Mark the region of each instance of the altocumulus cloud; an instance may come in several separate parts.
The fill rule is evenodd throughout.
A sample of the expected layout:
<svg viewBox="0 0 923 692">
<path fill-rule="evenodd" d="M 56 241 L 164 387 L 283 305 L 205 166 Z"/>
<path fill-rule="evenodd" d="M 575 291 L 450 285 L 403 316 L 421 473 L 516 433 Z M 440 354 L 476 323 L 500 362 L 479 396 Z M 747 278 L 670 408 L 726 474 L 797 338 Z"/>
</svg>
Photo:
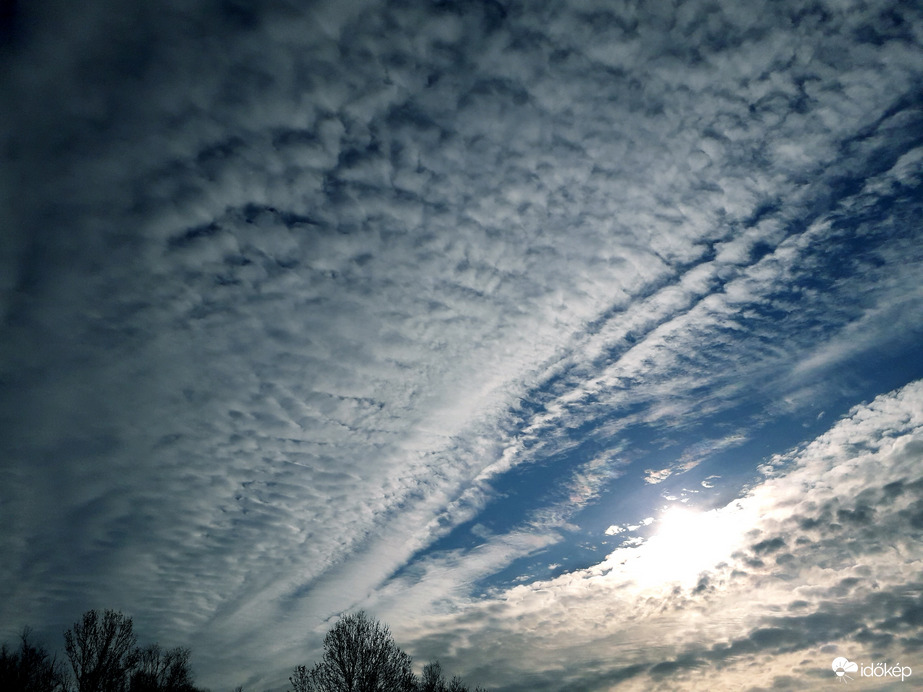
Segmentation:
<svg viewBox="0 0 923 692">
<path fill-rule="evenodd" d="M 433 656 L 499 690 L 709 684 L 697 671 L 719 667 L 731 685 L 746 684 L 753 655 L 771 656 L 789 674 L 797 657 L 825 660 L 827 641 L 896 654 L 913 651 L 918 603 L 919 386 L 915 383 L 854 410 L 823 436 L 815 423 L 804 440 L 785 431 L 923 377 L 913 355 L 923 331 L 919 224 L 923 147 L 919 8 L 902 3 L 713 3 L 321 2 L 85 3 L 79 10 L 50 1 L 18 5 L 3 33 L 0 312 L 0 451 L 3 461 L 0 621 L 10 634 L 29 622 L 54 634 L 88 607 L 122 607 L 152 639 L 194 643 L 204 685 L 281 685 L 287 668 L 312 656 L 330 617 L 355 606 L 376 607 L 417 657 Z M 748 532 L 726 536 L 726 555 L 676 591 L 617 576 L 665 543 L 637 538 L 599 559 L 599 541 L 569 563 L 538 554 L 583 540 L 604 497 L 624 498 L 625 515 L 597 517 L 600 537 L 609 525 L 641 527 L 677 482 L 706 491 L 717 517 L 736 513 Z M 547 582 L 517 560 L 575 567 Z M 478 520 L 475 544 L 456 539 Z M 709 464 L 735 455 L 732 469 Z"/>
<path fill-rule="evenodd" d="M 595 566 L 461 603 L 459 612 L 423 619 L 406 629 L 423 650 L 453 653 L 449 661 L 479 661 L 478 672 L 503 690 L 602 689 L 621 682 L 625 689 L 744 689 L 761 685 L 771 688 L 776 677 L 787 676 L 790 689 L 806 689 L 830 680 L 829 661 L 840 651 L 866 660 L 899 662 L 915 658 L 923 640 L 920 538 L 923 533 L 923 477 L 919 476 L 923 447 L 923 382 L 919 381 L 858 408 L 799 452 L 775 457 L 764 469 L 765 476 L 738 499 L 697 519 L 702 529 L 695 552 L 708 554 L 710 544 L 720 539 L 720 549 L 698 574 L 671 570 L 671 563 L 686 558 L 681 545 L 665 535 L 651 537 L 644 545 L 618 548 Z M 402 594 L 402 598 L 426 597 L 422 583 Z"/>
</svg>

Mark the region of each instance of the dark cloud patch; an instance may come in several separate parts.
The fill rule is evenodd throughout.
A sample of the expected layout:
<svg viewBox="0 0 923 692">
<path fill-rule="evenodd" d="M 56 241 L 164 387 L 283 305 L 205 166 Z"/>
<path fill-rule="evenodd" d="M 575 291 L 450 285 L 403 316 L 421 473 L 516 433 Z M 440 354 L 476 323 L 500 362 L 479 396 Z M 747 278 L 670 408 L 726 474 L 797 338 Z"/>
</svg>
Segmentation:
<svg viewBox="0 0 923 692">
<path fill-rule="evenodd" d="M 761 541 L 751 546 L 751 550 L 758 555 L 770 554 L 786 547 L 785 539 L 778 537 L 774 537 L 774 538 Z"/>
<path fill-rule="evenodd" d="M 877 631 L 866 628 L 862 628 L 854 635 L 854 639 L 862 645 L 867 651 L 878 652 L 886 650 L 894 644 L 895 640 L 895 636 L 892 632 L 886 631 Z"/>
<path fill-rule="evenodd" d="M 899 5 L 883 10 L 876 15 L 870 16 L 870 21 L 854 30 L 853 35 L 859 43 L 869 43 L 879 46 L 890 40 L 911 43 L 915 40 L 910 22 L 906 21 L 904 13 Z"/>
<path fill-rule="evenodd" d="M 841 597 L 848 596 L 853 589 L 858 585 L 863 582 L 859 578 L 849 577 L 841 580 L 835 585 L 829 589 L 829 595 Z"/>
<path fill-rule="evenodd" d="M 912 528 L 919 530 L 923 530 L 923 500 L 918 500 L 901 513 L 907 520 Z"/>
<path fill-rule="evenodd" d="M 233 27 L 249 31 L 257 29 L 260 24 L 260 9 L 253 3 L 240 0 L 218 0 L 217 5 L 220 16 Z"/>
<path fill-rule="evenodd" d="M 168 241 L 168 248 L 173 249 L 180 249 L 198 242 L 199 241 L 213 236 L 220 231 L 220 227 L 215 222 L 211 222 L 186 230 L 180 235 L 172 237 Z"/>
<path fill-rule="evenodd" d="M 714 670 L 713 665 L 727 666 L 743 660 L 765 660 L 787 653 L 799 651 L 807 652 L 827 641 L 856 641 L 874 650 L 883 651 L 893 644 L 899 630 L 905 630 L 910 626 L 917 628 L 923 626 L 917 617 L 915 599 L 898 592 L 867 594 L 856 601 L 844 603 L 841 599 L 833 600 L 821 604 L 819 610 L 808 615 L 766 618 L 760 627 L 755 628 L 744 637 L 737 638 L 727 643 L 704 647 L 697 644 L 688 648 L 680 655 L 653 665 L 644 671 L 634 671 L 635 675 L 645 673 L 657 680 L 682 672 L 703 669 Z M 890 620 L 876 619 L 896 605 L 901 609 L 901 617 Z"/>
<path fill-rule="evenodd" d="M 647 672 L 655 679 L 661 679 L 673 675 L 680 670 L 692 668 L 697 668 L 705 665 L 705 660 L 693 655 L 686 655 L 670 661 L 666 661 L 654 665 L 649 668 Z"/>
<path fill-rule="evenodd" d="M 788 564 L 794 563 L 796 561 L 796 557 L 791 553 L 784 553 L 779 555 L 775 559 L 775 564 L 781 566 Z"/>
<path fill-rule="evenodd" d="M 711 577 L 707 574 L 700 575 L 700 577 L 692 593 L 697 595 L 705 593 L 709 591 L 713 591 L 715 587 L 713 586 Z"/>
<path fill-rule="evenodd" d="M 836 515 L 838 521 L 846 524 L 863 525 L 867 525 L 875 521 L 875 510 L 867 505 L 861 505 L 853 509 L 838 509 Z"/>
<path fill-rule="evenodd" d="M 803 647 L 804 638 L 799 631 L 784 627 L 764 627 L 753 630 L 746 638 L 736 640 L 727 645 L 714 646 L 708 653 L 708 657 L 714 660 L 724 660 L 744 654 L 751 654 L 768 650 L 779 651 L 785 651 L 796 650 Z"/>
<path fill-rule="evenodd" d="M 772 678 L 770 687 L 756 687 L 748 688 L 746 692 L 769 692 L 772 690 L 792 690 L 799 689 L 804 682 L 795 677 L 786 675 L 778 675 Z"/>
<path fill-rule="evenodd" d="M 889 629 L 894 628 L 902 629 L 923 627 L 923 602 L 918 595 L 917 598 L 912 600 L 902 607 L 901 611 L 899 616 L 893 619 L 889 619 L 882 622 L 882 626 Z"/>
<path fill-rule="evenodd" d="M 882 488 L 885 498 L 890 499 L 898 496 L 903 492 L 904 480 L 901 479 L 887 484 Z"/>
<path fill-rule="evenodd" d="M 495 0 L 439 0 L 432 5 L 438 12 L 476 18 L 481 28 L 487 33 L 500 29 L 508 16 L 508 10 L 504 4 Z"/>
<path fill-rule="evenodd" d="M 650 666 L 646 664 L 633 664 L 633 665 L 617 667 L 607 671 L 603 674 L 597 675 L 595 680 L 587 678 L 587 684 L 606 685 L 618 684 L 636 678 L 649 670 Z"/>
</svg>

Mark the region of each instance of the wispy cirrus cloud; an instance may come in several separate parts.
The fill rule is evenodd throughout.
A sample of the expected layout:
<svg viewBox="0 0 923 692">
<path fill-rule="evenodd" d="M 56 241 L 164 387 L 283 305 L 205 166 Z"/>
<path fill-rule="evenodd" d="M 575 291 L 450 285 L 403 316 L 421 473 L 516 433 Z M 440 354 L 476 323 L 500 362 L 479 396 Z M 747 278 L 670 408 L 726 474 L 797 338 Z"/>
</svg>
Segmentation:
<svg viewBox="0 0 923 692">
<path fill-rule="evenodd" d="M 743 435 L 736 434 L 717 440 L 706 440 L 696 443 L 683 452 L 682 456 L 672 465 L 659 470 L 645 469 L 645 482 L 652 484 L 657 484 L 678 473 L 683 473 L 696 467 L 711 455 L 739 445 L 747 440 Z"/>
</svg>

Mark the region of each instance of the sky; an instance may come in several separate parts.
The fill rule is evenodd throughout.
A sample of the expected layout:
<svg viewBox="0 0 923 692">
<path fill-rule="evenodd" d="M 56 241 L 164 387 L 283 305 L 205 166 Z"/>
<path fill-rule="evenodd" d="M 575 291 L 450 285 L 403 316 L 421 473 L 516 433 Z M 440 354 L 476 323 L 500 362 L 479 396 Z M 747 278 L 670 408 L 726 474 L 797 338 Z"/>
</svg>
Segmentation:
<svg viewBox="0 0 923 692">
<path fill-rule="evenodd" d="M 843 0 L 738 2 L 295 0 L 36 1 L 4 3 L 0 29 L 0 639 L 11 643 L 26 624 L 53 650 L 83 610 L 109 607 L 131 615 L 140 641 L 190 647 L 198 685 L 212 689 L 283 690 L 293 666 L 318 660 L 324 633 L 341 614 L 362 609 L 385 622 L 419 668 L 428 660 L 494 692 L 827 689 L 841 682 L 830 662 L 845 656 L 859 689 L 910 689 L 923 671 L 923 9 L 917 2 Z M 882 662 L 914 670 L 909 680 L 862 673 Z"/>
</svg>

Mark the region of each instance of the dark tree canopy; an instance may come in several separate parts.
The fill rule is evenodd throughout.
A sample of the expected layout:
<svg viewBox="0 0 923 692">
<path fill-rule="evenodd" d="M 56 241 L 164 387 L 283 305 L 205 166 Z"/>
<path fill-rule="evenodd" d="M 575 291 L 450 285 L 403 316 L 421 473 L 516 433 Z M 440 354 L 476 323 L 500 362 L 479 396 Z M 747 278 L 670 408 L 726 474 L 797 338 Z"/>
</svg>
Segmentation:
<svg viewBox="0 0 923 692">
<path fill-rule="evenodd" d="M 296 692 L 416 692 L 416 681 L 411 666 L 411 658 L 397 647 L 387 627 L 362 611 L 342 617 L 325 636 L 323 659 L 309 671 L 303 666 L 298 666 L 290 680 Z"/>
<path fill-rule="evenodd" d="M 63 663 L 58 661 L 43 648 L 29 641 L 31 633 L 27 627 L 21 635 L 21 642 L 18 651 L 10 650 L 4 643 L 0 649 L 0 690 L 7 692 L 64 692 L 67 688 L 67 678 Z"/>
<path fill-rule="evenodd" d="M 432 661 L 423 668 L 421 679 L 418 685 L 418 692 L 469 692 L 469 688 L 464 683 L 458 676 L 454 676 L 447 684 L 439 661 Z M 477 687 L 474 692 L 486 692 L 483 688 Z"/>
<path fill-rule="evenodd" d="M 195 687 L 189 662 L 190 649 L 182 647 L 163 649 L 157 643 L 138 649 L 131 618 L 112 610 L 91 610 L 64 633 L 65 651 L 73 674 L 69 675 L 63 663 L 45 649 L 30 642 L 30 629 L 24 629 L 18 650 L 0 645 L 0 692 L 204 692 Z M 387 626 L 361 611 L 341 618 L 325 636 L 322 660 L 310 668 L 298 665 L 289 679 L 295 692 L 471 692 L 458 676 L 447 683 L 438 660 L 424 666 L 420 680 L 413 674 L 411 658 L 396 645 Z M 473 692 L 488 692 L 478 686 Z"/>
<path fill-rule="evenodd" d="M 310 669 L 305 666 L 296 666 L 290 679 L 294 692 L 468 692 L 468 688 L 456 676 L 447 686 L 439 663 L 435 660 L 425 666 L 420 682 L 413 673 L 411 658 L 397 647 L 388 628 L 361 611 L 341 618 L 325 636 L 323 658 Z M 474 692 L 487 692 L 478 688 Z"/>
<path fill-rule="evenodd" d="M 423 669 L 419 687 L 419 692 L 445 692 L 446 688 L 442 671 L 441 666 L 438 661 L 433 661 L 426 665 Z"/>
<path fill-rule="evenodd" d="M 132 627 L 132 619 L 116 611 L 108 610 L 102 611 L 92 610 L 84 613 L 83 617 L 64 633 L 65 651 L 70 662 L 76 684 L 76 692 L 123 692 L 127 686 L 129 673 L 135 661 L 135 638 Z"/>
<path fill-rule="evenodd" d="M 68 675 L 65 664 L 43 648 L 30 642 L 30 629 L 24 629 L 18 650 L 11 649 L 5 643 L 0 646 L 0 692 L 202 692 L 194 686 L 190 663 L 190 649 L 182 647 L 164 649 L 156 644 L 137 649 L 131 618 L 112 610 L 92 610 L 83 614 L 82 618 L 64 633 L 65 651 L 74 675 Z"/>
<path fill-rule="evenodd" d="M 190 649 L 178 647 L 164 651 L 157 643 L 136 651 L 134 667 L 130 676 L 130 692 L 194 692 L 191 669 L 189 665 Z"/>
</svg>

